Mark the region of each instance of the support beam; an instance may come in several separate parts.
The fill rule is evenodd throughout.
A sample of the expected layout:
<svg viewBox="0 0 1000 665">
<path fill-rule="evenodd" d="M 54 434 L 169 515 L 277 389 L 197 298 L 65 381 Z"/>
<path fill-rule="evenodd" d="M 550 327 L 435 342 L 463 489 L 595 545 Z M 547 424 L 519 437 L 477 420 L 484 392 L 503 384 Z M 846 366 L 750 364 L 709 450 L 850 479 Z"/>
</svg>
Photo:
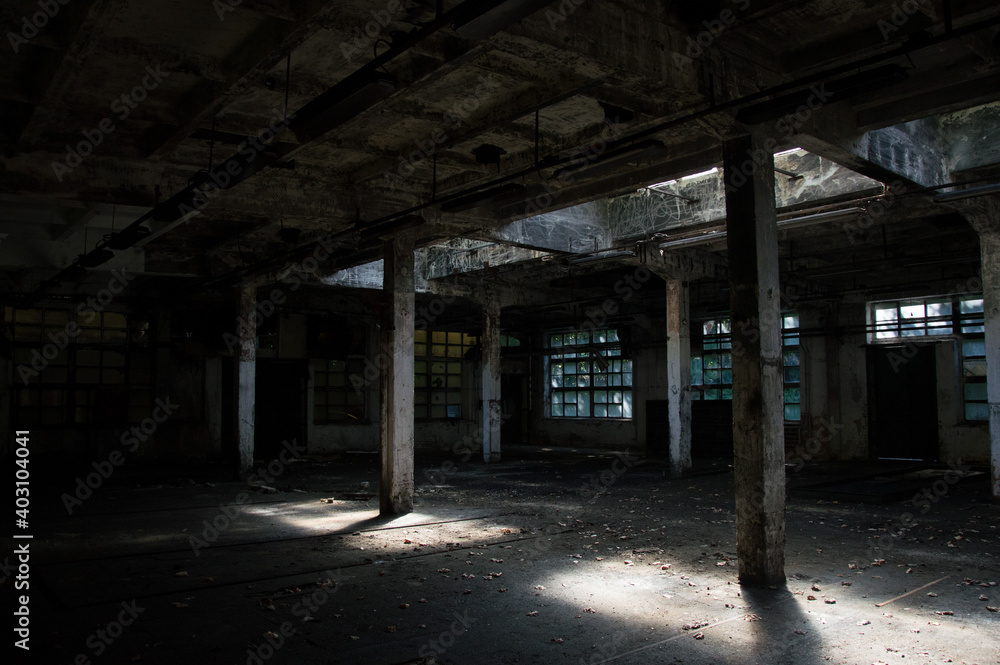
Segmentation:
<svg viewBox="0 0 1000 665">
<path fill-rule="evenodd" d="M 666 285 L 668 407 L 669 429 L 669 458 L 672 478 L 682 478 L 691 468 L 691 403 L 689 289 L 687 283 L 671 278 Z"/>
<path fill-rule="evenodd" d="M 993 497 L 1000 500 L 1000 232 L 993 232 L 980 235 L 981 251 L 981 265 L 984 296 L 986 359 L 987 361 L 987 393 L 989 404 L 989 427 L 991 458 L 991 485 Z"/>
<path fill-rule="evenodd" d="M 784 585 L 785 499 L 782 372 L 780 326 L 780 300 L 777 233 L 775 211 L 773 158 L 759 136 L 747 136 L 727 141 L 723 148 L 732 316 L 733 400 L 737 542 L 740 584 L 774 587 Z"/>
<path fill-rule="evenodd" d="M 244 479 L 253 466 L 254 460 L 255 434 L 256 324 L 256 284 L 252 282 L 244 282 L 238 289 L 238 334 L 239 342 L 235 376 L 236 404 L 235 414 L 236 420 L 234 429 L 237 439 L 239 455 L 238 468 L 239 477 Z"/>
<path fill-rule="evenodd" d="M 380 514 L 385 515 L 398 515 L 412 512 L 414 483 L 414 329 L 415 288 L 414 265 L 414 239 L 410 233 L 402 233 L 385 242 L 384 253 L 383 294 L 385 299 L 385 314 L 382 327 L 381 352 L 381 461 Z"/>
<path fill-rule="evenodd" d="M 482 416 L 483 456 L 486 463 L 499 462 L 501 455 L 501 425 L 502 419 L 501 406 L 500 331 L 500 305 L 496 295 L 486 290 L 482 304 L 483 310 L 482 357 Z"/>
</svg>

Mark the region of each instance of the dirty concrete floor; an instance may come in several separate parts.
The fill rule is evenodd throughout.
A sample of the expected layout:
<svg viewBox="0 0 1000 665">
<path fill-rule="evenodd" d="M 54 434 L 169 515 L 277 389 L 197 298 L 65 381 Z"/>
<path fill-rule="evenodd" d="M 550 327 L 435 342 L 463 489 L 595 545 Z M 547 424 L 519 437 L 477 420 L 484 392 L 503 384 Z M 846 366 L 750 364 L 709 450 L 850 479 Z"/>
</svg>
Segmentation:
<svg viewBox="0 0 1000 665">
<path fill-rule="evenodd" d="M 417 458 L 416 512 L 396 519 L 378 518 L 376 458 L 364 455 L 272 465 L 274 492 L 254 490 L 204 469 L 189 477 L 155 481 L 118 474 L 68 516 L 59 497 L 73 482 L 57 483 L 33 504 L 45 517 L 36 527 L 32 565 L 32 663 L 264 663 L 393 665 L 403 663 L 692 663 L 792 665 L 892 663 L 1000 664 L 1000 615 L 986 608 L 1000 606 L 1000 505 L 990 500 L 985 479 L 937 486 L 936 501 L 914 507 L 910 499 L 876 506 L 792 497 L 788 500 L 787 589 L 751 591 L 738 587 L 732 477 L 723 460 L 690 479 L 671 481 L 662 462 L 590 452 L 511 448 L 501 464 L 489 466 L 455 457 Z M 790 482 L 839 474 L 844 468 L 812 464 L 790 474 Z M 901 516 L 908 511 L 916 518 L 901 532 Z"/>
</svg>

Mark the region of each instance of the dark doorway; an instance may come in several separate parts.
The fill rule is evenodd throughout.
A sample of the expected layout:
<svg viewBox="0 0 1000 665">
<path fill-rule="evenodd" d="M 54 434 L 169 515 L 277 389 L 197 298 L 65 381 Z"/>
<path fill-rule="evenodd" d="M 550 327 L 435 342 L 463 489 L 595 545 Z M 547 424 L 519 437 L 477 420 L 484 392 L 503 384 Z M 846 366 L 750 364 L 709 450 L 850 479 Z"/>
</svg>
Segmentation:
<svg viewBox="0 0 1000 665">
<path fill-rule="evenodd" d="M 731 459 L 734 453 L 733 434 L 733 413 L 731 400 L 692 400 L 692 459 L 717 459 L 724 458 Z"/>
<path fill-rule="evenodd" d="M 906 346 L 882 347 L 868 347 L 869 435 L 870 452 L 873 458 L 938 461 L 938 435 L 935 351 L 934 345 L 916 346 L 911 344 Z"/>
<path fill-rule="evenodd" d="M 255 446 L 254 455 L 255 459 L 272 459 L 281 451 L 283 442 L 295 440 L 302 446 L 306 443 L 306 391 L 308 367 L 305 361 L 292 361 L 265 359 L 258 359 L 256 363 Z"/>
<path fill-rule="evenodd" d="M 667 400 L 647 400 L 645 405 L 646 411 L 646 456 L 669 457 L 669 413 Z"/>
<path fill-rule="evenodd" d="M 501 414 L 502 418 L 501 431 L 501 444 L 519 444 L 524 443 L 522 435 L 524 389 L 523 385 L 526 380 L 525 376 L 517 374 L 506 374 L 501 376 Z"/>
</svg>

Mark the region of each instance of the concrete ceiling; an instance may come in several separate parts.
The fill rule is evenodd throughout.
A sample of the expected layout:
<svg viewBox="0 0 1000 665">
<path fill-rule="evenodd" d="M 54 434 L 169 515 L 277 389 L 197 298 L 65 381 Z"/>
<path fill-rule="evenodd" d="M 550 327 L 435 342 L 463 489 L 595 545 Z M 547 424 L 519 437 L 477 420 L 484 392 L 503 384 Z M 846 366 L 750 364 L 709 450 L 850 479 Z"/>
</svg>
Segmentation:
<svg viewBox="0 0 1000 665">
<path fill-rule="evenodd" d="M 785 273 L 833 290 L 890 282 L 937 255 L 942 280 L 969 269 L 975 235 L 955 210 L 930 201 L 950 183 L 985 182 L 997 177 L 1000 6 L 993 2 L 831 0 L 668 2 L 573 0 L 545 3 L 275 0 L 65 3 L 47 18 L 36 0 L 13 0 L 0 9 L 10 44 L 0 52 L 0 276 L 9 294 L 39 298 L 98 289 L 112 268 L 137 273 L 135 299 L 273 273 L 312 250 L 311 242 L 334 233 L 343 249 L 321 269 L 325 275 L 378 258 L 380 238 L 408 213 L 424 218 L 416 232 L 435 270 L 484 243 L 494 244 L 527 282 L 542 274 L 564 277 L 569 262 L 607 250 L 668 242 L 721 225 L 717 192 L 673 205 L 676 219 L 648 228 L 622 216 L 639 189 L 719 166 L 722 141 L 753 128 L 774 138 L 775 151 L 801 146 L 844 176 L 815 182 L 806 196 L 790 191 L 785 212 L 803 214 L 860 197 L 865 210 L 895 182 L 890 214 L 863 218 L 858 233 L 845 233 L 843 220 L 790 230 L 782 238 Z M 287 121 L 316 108 L 315 100 L 359 70 L 370 72 L 377 70 L 399 81 L 394 91 L 329 131 L 280 130 L 270 144 L 271 164 L 231 189 L 214 190 L 202 212 L 171 222 L 148 221 L 153 235 L 75 280 L 49 281 L 110 233 L 133 222 L 248 146 L 246 139 Z M 724 244 L 665 248 L 659 269 L 689 278 L 706 276 L 679 266 L 724 264 Z M 484 37 L 455 27 L 468 13 L 511 4 L 527 6 L 526 16 Z M 525 188 L 514 200 L 451 214 L 440 206 L 471 193 L 512 183 Z M 662 143 L 606 169 L 559 171 L 650 140 Z M 556 247 L 551 224 L 515 222 L 559 210 L 568 221 Z M 578 206 L 590 201 L 601 207 L 604 230 L 630 228 L 636 233 L 593 234 L 594 210 Z M 484 144 L 502 149 L 498 164 L 477 161 L 476 150 Z M 756 106 L 787 95 L 791 117 Z M 860 73 L 874 80 L 847 93 L 838 81 Z M 302 230 L 297 239 L 281 239 L 281 227 Z M 482 277 L 474 261 L 460 270 Z"/>
</svg>

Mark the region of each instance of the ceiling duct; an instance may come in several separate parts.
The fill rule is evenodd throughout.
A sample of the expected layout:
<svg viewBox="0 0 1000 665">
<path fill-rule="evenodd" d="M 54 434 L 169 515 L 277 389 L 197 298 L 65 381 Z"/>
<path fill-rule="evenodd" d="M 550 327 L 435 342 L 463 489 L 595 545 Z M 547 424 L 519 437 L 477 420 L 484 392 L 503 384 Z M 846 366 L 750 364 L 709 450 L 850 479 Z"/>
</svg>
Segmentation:
<svg viewBox="0 0 1000 665">
<path fill-rule="evenodd" d="M 106 246 L 113 250 L 124 250 L 129 248 L 149 236 L 151 232 L 149 228 L 141 225 L 140 223 L 134 223 L 119 232 L 112 233 L 107 241 Z"/>
<path fill-rule="evenodd" d="M 556 179 L 562 179 L 568 177 L 590 177 L 624 169 L 633 164 L 652 159 L 666 154 L 667 150 L 665 146 L 661 141 L 654 139 L 649 139 L 633 145 L 607 151 L 595 160 L 584 159 L 576 164 L 559 169 L 552 176 Z"/>
<path fill-rule="evenodd" d="M 364 68 L 350 75 L 305 105 L 289 119 L 288 125 L 300 142 L 305 143 L 316 139 L 358 115 L 394 92 L 399 86 L 398 80 L 391 75 L 368 68 Z"/>
<path fill-rule="evenodd" d="M 505 203 L 524 194 L 525 188 L 522 184 L 512 183 L 479 192 L 441 204 L 441 211 L 447 213 L 454 213 L 466 211 L 495 204 Z"/>
</svg>

